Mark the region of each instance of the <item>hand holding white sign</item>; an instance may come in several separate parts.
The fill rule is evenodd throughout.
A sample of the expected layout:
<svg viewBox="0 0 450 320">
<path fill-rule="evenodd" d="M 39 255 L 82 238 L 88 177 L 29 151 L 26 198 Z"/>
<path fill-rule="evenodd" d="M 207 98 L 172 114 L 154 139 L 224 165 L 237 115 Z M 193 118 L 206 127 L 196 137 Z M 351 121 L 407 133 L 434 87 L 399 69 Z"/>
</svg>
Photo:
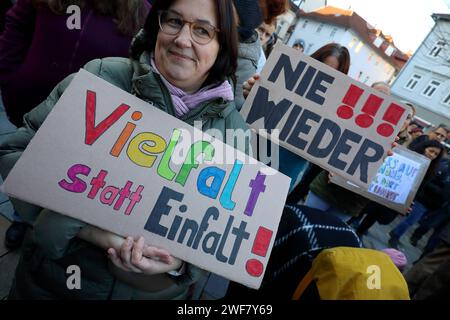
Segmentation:
<svg viewBox="0 0 450 320">
<path fill-rule="evenodd" d="M 256 81 L 241 111 L 248 124 L 261 134 L 271 138 L 272 132 L 277 131 L 280 145 L 329 171 L 333 171 L 360 186 L 367 187 L 369 182 L 382 162 L 403 122 L 409 112 L 409 107 L 402 105 L 391 98 L 331 68 L 284 45 L 278 44 L 272 52 L 262 72 L 260 81 Z M 253 84 L 252 79 L 248 85 Z"/>
<path fill-rule="evenodd" d="M 258 288 L 263 278 L 288 190 L 289 178 L 277 172 L 218 139 L 179 120 L 81 69 L 52 110 L 4 182 L 5 192 L 15 197 L 123 236 L 144 236 L 147 244 L 160 248 L 185 261 L 251 287 Z M 175 271 L 180 264 L 172 263 L 162 251 L 145 251 L 140 243 L 121 245 L 114 245 L 113 259 L 118 265 L 120 255 L 123 267 L 139 272 Z M 164 258 L 156 266 L 153 261 L 143 260 L 148 252 L 151 257 Z M 133 263 L 132 254 L 135 248 L 137 260 Z"/>
</svg>

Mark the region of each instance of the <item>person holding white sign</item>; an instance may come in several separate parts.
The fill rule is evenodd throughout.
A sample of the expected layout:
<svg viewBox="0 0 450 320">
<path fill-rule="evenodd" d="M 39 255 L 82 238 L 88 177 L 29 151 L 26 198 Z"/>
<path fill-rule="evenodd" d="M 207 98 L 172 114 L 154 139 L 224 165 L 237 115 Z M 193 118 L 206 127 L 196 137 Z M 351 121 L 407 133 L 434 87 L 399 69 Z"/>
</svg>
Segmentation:
<svg viewBox="0 0 450 320">
<path fill-rule="evenodd" d="M 347 48 L 336 43 L 330 43 L 323 46 L 314 52 L 311 57 L 345 74 L 348 73 L 350 65 L 350 55 Z M 279 157 L 279 166 L 278 170 L 291 178 L 290 193 L 294 188 L 298 180 L 300 174 L 303 174 L 310 163 L 300 156 L 280 146 Z M 259 78 L 259 74 L 256 74 L 243 83 L 243 94 L 246 99 L 255 83 Z M 316 167 L 316 166 L 312 164 L 310 165 Z"/>
<path fill-rule="evenodd" d="M 243 130 L 248 128 L 235 106 L 232 86 L 229 79 L 234 76 L 237 63 L 237 31 L 232 2 L 225 0 L 156 0 L 149 14 L 144 27 L 132 44 L 132 59 L 108 58 L 92 61 L 85 66 L 86 70 L 150 103 L 155 107 L 190 124 L 197 120 L 202 122 L 202 130 L 213 129 L 219 130 L 224 138 L 226 129 Z M 144 243 L 142 238 L 124 238 L 51 211 L 17 201 L 17 205 L 22 204 L 21 211 L 33 225 L 33 229 L 25 241 L 22 258 L 17 269 L 15 281 L 10 294 L 11 299 L 182 299 L 188 297 L 189 289 L 202 275 L 202 271 L 175 258 L 168 252 Z M 61 82 L 44 102 L 23 117 L 25 125 L 0 146 L 0 166 L 2 175 L 6 176 L 71 81 L 73 74 Z M 66 269 L 73 264 L 81 269 L 80 290 L 71 290 L 66 284 Z"/>
<path fill-rule="evenodd" d="M 423 216 L 428 209 L 425 205 L 423 190 L 424 192 L 424 185 L 434 177 L 441 158 L 444 154 L 445 150 L 444 146 L 436 140 L 430 140 L 411 147 L 411 150 L 415 151 L 429 158 L 431 162 L 414 202 L 412 206 L 412 210 L 408 217 L 404 220 L 388 233 L 390 237 L 389 241 L 389 245 L 394 248 L 398 247 L 402 235 Z"/>
<path fill-rule="evenodd" d="M 369 202 L 369 200 L 358 194 L 334 184 L 330 183 L 329 178 L 329 173 L 325 171 L 322 171 L 315 176 L 311 182 L 308 181 L 309 190 L 305 200 L 305 205 L 322 210 L 326 211 L 337 216 L 346 222 L 358 216 L 364 208 Z M 374 82 L 371 87 L 386 94 L 390 94 L 390 89 L 386 83 L 380 82 Z M 407 120 L 403 125 L 402 130 L 408 127 L 409 121 Z M 410 113 L 409 118 L 413 117 Z"/>
</svg>

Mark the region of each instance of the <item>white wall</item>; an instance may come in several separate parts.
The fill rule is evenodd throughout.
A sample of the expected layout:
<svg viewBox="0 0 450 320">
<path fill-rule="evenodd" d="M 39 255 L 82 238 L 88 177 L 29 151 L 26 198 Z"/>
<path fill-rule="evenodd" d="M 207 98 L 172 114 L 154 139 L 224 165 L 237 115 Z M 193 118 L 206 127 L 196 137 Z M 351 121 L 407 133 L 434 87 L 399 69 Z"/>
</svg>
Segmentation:
<svg viewBox="0 0 450 320">
<path fill-rule="evenodd" d="M 278 17 L 277 22 L 278 23 L 277 32 L 278 37 L 282 42 L 288 39 L 284 39 L 289 28 L 291 24 L 295 23 L 296 16 L 294 11 L 290 10 L 288 12 Z M 325 6 L 327 1 L 325 0 L 304 0 L 300 5 L 300 9 L 306 12 L 310 12 Z"/>
<path fill-rule="evenodd" d="M 349 76 L 370 86 L 374 82 L 382 81 L 389 82 L 395 72 L 395 68 L 375 50 L 366 43 L 361 40 L 358 35 L 352 31 L 348 30 L 342 38 L 340 43 L 347 47 L 351 56 L 351 65 L 349 73 Z"/>
<path fill-rule="evenodd" d="M 449 45 L 441 50 L 437 57 L 430 56 L 433 47 L 440 38 L 447 38 L 447 43 L 450 36 L 450 22 L 439 20 L 436 24 L 403 69 L 396 79 L 392 86 L 393 94 L 403 99 L 407 99 L 419 107 L 418 115 L 426 120 L 435 124 L 444 123 L 450 124 L 450 103 L 445 104 L 444 101 L 450 94 L 450 49 Z M 431 81 L 436 81 L 440 83 L 431 96 L 424 94 Z M 421 78 L 416 78 L 417 82 L 415 86 L 411 88 L 412 84 L 411 80 L 414 74 Z M 409 88 L 405 87 L 409 84 Z"/>
<path fill-rule="evenodd" d="M 322 7 L 326 6 L 327 2 L 326 0 L 305 0 L 300 7 L 303 11 L 308 12 L 314 11 Z"/>
<path fill-rule="evenodd" d="M 293 22 L 295 18 L 295 13 L 291 11 L 288 11 L 288 12 L 282 15 L 277 18 L 277 33 L 278 37 L 282 42 L 290 26 Z"/>
<path fill-rule="evenodd" d="M 346 30 L 342 27 L 335 25 L 322 23 L 313 19 L 309 19 L 301 18 L 298 23 L 291 37 L 288 42 L 288 45 L 292 46 L 296 39 L 300 38 L 306 41 L 305 54 L 309 55 L 324 45 L 331 42 L 335 42 L 345 46 L 349 49 L 351 59 L 351 63 L 349 72 L 349 76 L 362 82 L 370 86 L 373 82 L 382 81 L 389 81 L 395 72 L 395 68 L 391 65 L 370 47 L 366 43 L 362 42 L 358 36 L 350 30 Z M 320 32 L 317 31 L 321 27 Z"/>
</svg>

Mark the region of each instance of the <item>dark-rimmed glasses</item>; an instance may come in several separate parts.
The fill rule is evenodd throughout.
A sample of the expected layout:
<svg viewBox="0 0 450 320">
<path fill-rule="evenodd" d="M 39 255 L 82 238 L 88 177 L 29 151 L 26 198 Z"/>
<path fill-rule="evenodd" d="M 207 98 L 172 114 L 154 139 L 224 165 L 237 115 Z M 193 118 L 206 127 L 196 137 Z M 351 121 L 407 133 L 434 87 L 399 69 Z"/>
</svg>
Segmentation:
<svg viewBox="0 0 450 320">
<path fill-rule="evenodd" d="M 190 28 L 190 32 L 192 40 L 201 45 L 205 45 L 209 43 L 215 36 L 216 32 L 220 32 L 220 30 L 215 27 L 208 22 L 200 21 L 190 21 L 184 20 L 182 16 L 172 11 L 158 11 L 159 20 L 159 24 L 161 31 L 169 35 L 177 35 L 182 29 L 187 22 Z"/>
</svg>

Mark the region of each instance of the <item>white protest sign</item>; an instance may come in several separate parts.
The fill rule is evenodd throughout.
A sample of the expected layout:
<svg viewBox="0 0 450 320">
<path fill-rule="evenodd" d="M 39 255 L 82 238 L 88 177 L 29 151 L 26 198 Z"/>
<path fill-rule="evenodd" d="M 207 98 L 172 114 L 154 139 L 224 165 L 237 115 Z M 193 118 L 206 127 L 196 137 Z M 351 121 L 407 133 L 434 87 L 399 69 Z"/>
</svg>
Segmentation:
<svg viewBox="0 0 450 320">
<path fill-rule="evenodd" d="M 269 258 L 289 187 L 290 179 L 216 139 L 152 106 L 132 95 L 81 69 L 51 112 L 5 181 L 4 190 L 9 195 L 78 219 L 123 236 L 145 236 L 146 243 L 169 250 L 173 255 L 198 266 L 253 288 L 259 288 Z"/>
<path fill-rule="evenodd" d="M 350 190 L 367 198 L 404 214 L 410 206 L 425 175 L 431 161 L 426 157 L 403 147 L 395 147 L 393 156 L 387 157 L 367 189 L 363 189 L 337 175 L 331 176 L 331 182 Z"/>
<path fill-rule="evenodd" d="M 261 74 L 261 78 L 252 89 L 241 111 L 248 124 L 260 134 L 272 138 L 273 133 L 277 131 L 280 145 L 332 172 L 337 173 L 346 179 L 362 187 L 366 188 L 382 162 L 409 112 L 410 108 L 395 101 L 391 98 L 297 51 L 282 44 L 277 44 L 270 56 Z"/>
</svg>

